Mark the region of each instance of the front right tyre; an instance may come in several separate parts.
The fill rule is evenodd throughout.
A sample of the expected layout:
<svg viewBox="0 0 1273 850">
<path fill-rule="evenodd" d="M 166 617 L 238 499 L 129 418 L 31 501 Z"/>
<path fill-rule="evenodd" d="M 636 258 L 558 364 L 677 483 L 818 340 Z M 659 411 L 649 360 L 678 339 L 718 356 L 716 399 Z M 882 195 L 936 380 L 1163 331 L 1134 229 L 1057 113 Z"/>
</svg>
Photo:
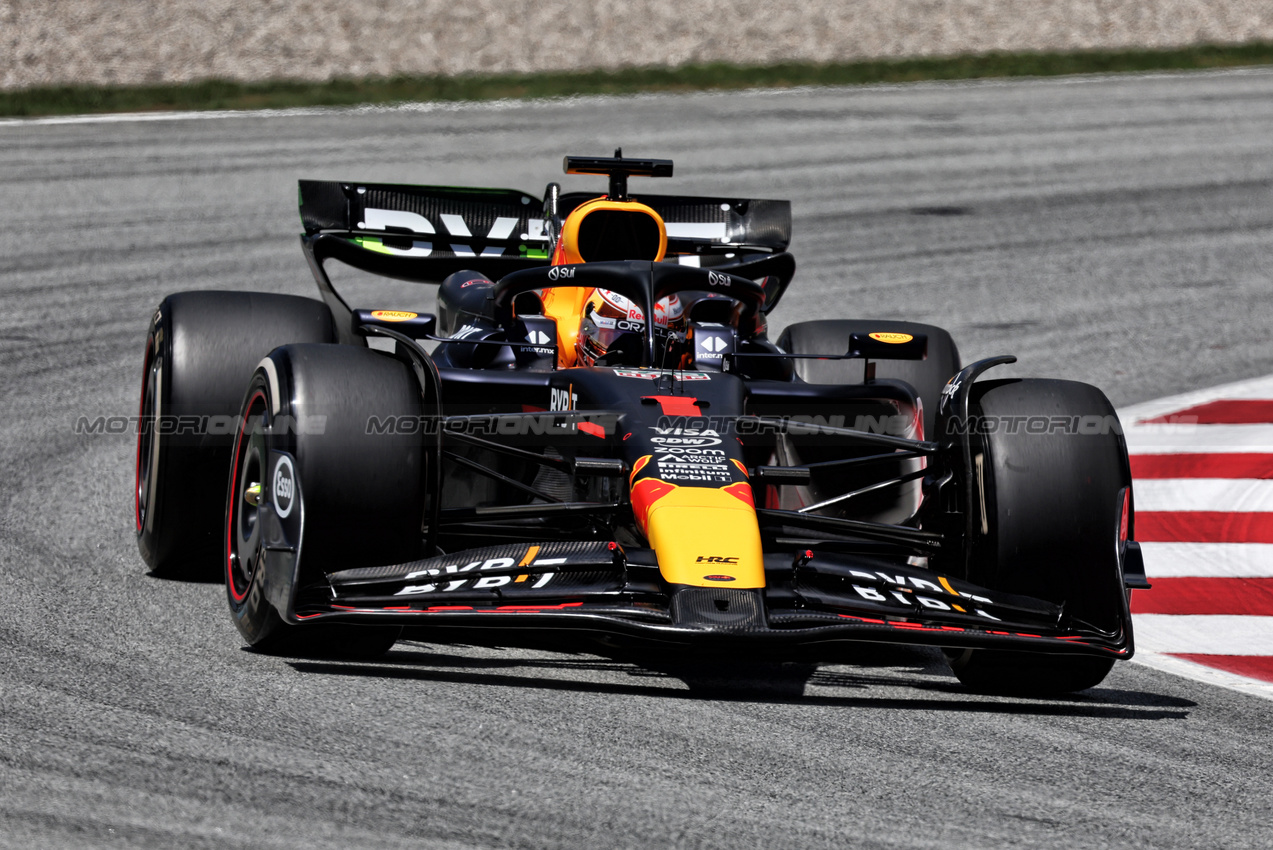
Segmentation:
<svg viewBox="0 0 1273 850">
<path fill-rule="evenodd" d="M 248 292 L 196 291 L 169 295 L 158 305 L 148 330 L 143 366 L 134 494 L 136 540 L 141 556 L 154 575 L 194 581 L 216 577 L 224 515 L 224 484 L 243 393 L 258 362 L 273 348 L 291 342 L 330 342 L 336 339 L 331 314 L 323 302 L 295 296 Z"/>
<path fill-rule="evenodd" d="M 1128 459 L 1114 409 L 1101 390 L 1086 384 L 1062 380 L 1010 379 L 977 383 L 971 390 L 969 418 L 981 528 L 974 540 L 969 580 L 984 587 L 1046 600 L 1061 606 L 1068 628 L 1101 633 L 1106 639 L 1132 641 L 1122 567 L 1131 485 Z M 1084 690 L 1098 685 L 1112 669 L 1114 656 L 969 649 L 947 651 L 947 658 L 957 678 L 970 689 L 984 692 L 1045 696 Z"/>
</svg>

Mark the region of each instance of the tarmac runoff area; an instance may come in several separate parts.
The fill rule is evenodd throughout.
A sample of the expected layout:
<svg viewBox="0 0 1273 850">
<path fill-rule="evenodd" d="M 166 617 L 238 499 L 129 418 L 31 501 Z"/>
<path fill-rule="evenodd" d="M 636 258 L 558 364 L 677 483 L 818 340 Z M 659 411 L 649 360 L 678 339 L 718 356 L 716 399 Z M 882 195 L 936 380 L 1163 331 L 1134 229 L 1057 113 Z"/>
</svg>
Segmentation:
<svg viewBox="0 0 1273 850">
<path fill-rule="evenodd" d="M 792 199 L 799 272 L 772 325 L 831 316 L 925 320 L 951 329 L 965 361 L 1011 352 L 1021 361 L 995 373 L 1073 378 L 1101 386 L 1132 425 L 1142 540 L 1154 513 L 1186 516 L 1222 505 L 1230 520 L 1174 528 L 1231 529 L 1266 511 L 1258 467 L 1227 458 L 1228 485 L 1161 484 L 1200 474 L 1213 460 L 1145 460 L 1161 454 L 1263 455 L 1268 437 L 1237 438 L 1233 430 L 1268 422 L 1206 422 L 1215 438 L 1155 436 L 1155 415 L 1261 416 L 1265 390 L 1177 399 L 1180 394 L 1273 374 L 1268 311 L 1273 263 L 1273 73 L 1252 71 L 610 99 L 81 123 L 9 123 L 1 127 L 0 206 L 12 213 L 0 236 L 0 364 L 5 415 L 0 421 L 0 579 L 6 607 L 0 627 L 0 846 L 625 847 L 1033 847 L 1265 848 L 1273 845 L 1269 806 L 1271 701 L 1134 663 L 1118 664 L 1103 685 L 1070 699 L 1022 701 L 967 693 L 930 650 L 870 647 L 832 664 L 700 665 L 571 653 L 401 642 L 381 664 L 318 664 L 243 652 L 219 585 L 161 581 L 144 573 L 132 531 L 133 442 L 126 436 L 74 434 L 76 418 L 135 414 L 146 319 L 165 292 L 222 287 L 314 294 L 297 241 L 295 180 L 317 178 L 514 187 L 536 192 L 558 178 L 568 191 L 596 184 L 559 174 L 563 153 L 672 157 L 678 175 L 652 191 Z M 1172 599 L 1171 579 L 1268 579 L 1257 543 L 1195 537 L 1147 542 L 1152 591 L 1134 594 L 1136 606 Z M 1224 611 L 1139 612 L 1139 647 L 1185 665 L 1172 654 L 1266 657 L 1260 643 L 1183 644 L 1147 617 L 1208 617 L 1200 636 L 1255 613 L 1233 609 L 1251 594 L 1214 595 Z M 359 304 L 428 309 L 432 297 L 404 284 L 375 299 L 369 283 L 343 281 Z M 1171 546 L 1235 546 L 1203 558 Z M 1140 403 L 1176 398 L 1142 414 Z"/>
</svg>

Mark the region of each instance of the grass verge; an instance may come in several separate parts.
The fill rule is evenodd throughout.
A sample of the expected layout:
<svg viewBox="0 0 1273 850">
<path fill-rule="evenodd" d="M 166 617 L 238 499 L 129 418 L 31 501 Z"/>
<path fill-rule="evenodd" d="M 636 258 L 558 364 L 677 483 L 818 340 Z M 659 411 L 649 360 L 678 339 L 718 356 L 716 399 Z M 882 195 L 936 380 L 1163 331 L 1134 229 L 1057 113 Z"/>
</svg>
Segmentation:
<svg viewBox="0 0 1273 850">
<path fill-rule="evenodd" d="M 945 58 L 868 61 L 830 64 L 790 63 L 755 68 L 721 63 L 664 68 L 447 77 L 401 77 L 320 82 L 276 81 L 249 83 L 215 80 L 186 84 L 131 86 L 59 86 L 0 92 L 0 116 L 19 117 L 139 111 L 284 108 L 310 106 L 341 106 L 421 101 L 466 101 L 648 92 L 679 92 L 767 87 L 774 88 L 815 85 L 842 85 L 1078 74 L 1208 69 L 1273 64 L 1273 42 L 1238 45 L 1210 45 L 1168 50 L 1087 51 L 1063 53 L 996 53 Z"/>
</svg>

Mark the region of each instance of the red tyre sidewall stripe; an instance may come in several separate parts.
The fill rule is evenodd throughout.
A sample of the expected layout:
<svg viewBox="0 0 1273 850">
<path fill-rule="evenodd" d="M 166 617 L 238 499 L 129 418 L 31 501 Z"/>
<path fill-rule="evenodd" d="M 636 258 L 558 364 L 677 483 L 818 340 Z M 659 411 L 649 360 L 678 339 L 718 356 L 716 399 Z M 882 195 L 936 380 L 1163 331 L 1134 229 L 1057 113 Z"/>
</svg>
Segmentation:
<svg viewBox="0 0 1273 850">
<path fill-rule="evenodd" d="M 135 504 L 135 515 L 137 534 L 141 533 L 143 528 L 142 517 L 142 510 L 140 502 L 142 443 L 146 394 L 149 383 L 149 374 L 152 357 L 154 334 L 148 335 L 143 365 L 141 398 L 139 404 L 138 428 L 135 471 L 135 486 L 134 490 Z M 152 432 L 152 439 L 156 436 Z"/>
<path fill-rule="evenodd" d="M 258 390 L 251 397 L 245 409 L 245 414 L 240 424 L 235 444 L 230 485 L 230 495 L 226 519 L 226 574 L 227 588 L 235 603 L 242 603 L 247 597 L 250 586 L 246 587 L 241 596 L 235 589 L 233 563 L 231 558 L 236 508 L 238 498 L 237 489 L 238 479 L 237 474 L 241 447 L 248 419 L 257 399 L 265 399 L 264 391 Z M 262 468 L 264 473 L 265 465 L 263 458 Z"/>
</svg>

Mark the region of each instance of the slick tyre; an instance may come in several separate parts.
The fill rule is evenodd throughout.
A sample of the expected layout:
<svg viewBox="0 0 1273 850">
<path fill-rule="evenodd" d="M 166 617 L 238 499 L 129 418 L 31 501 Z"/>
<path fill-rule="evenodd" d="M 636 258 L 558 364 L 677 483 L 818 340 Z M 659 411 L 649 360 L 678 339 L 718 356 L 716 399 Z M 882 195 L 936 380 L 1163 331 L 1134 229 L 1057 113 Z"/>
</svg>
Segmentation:
<svg viewBox="0 0 1273 850">
<path fill-rule="evenodd" d="M 1130 487 L 1129 465 L 1113 408 L 1099 389 L 1085 384 L 1054 380 L 985 381 L 972 387 L 970 421 L 980 423 L 971 435 L 977 491 L 983 508 L 982 532 L 974 541 L 970 581 L 989 588 L 1039 598 L 1061 605 L 1069 626 L 1115 635 L 1130 625 L 1120 559 L 1126 488 Z M 947 657 L 958 680 L 976 691 L 1029 695 L 1046 695 L 1084 690 L 1100 683 L 1112 668 L 1114 657 L 980 650 L 949 652 Z"/>
<path fill-rule="evenodd" d="M 224 486 L 243 393 L 257 364 L 271 349 L 289 342 L 329 342 L 335 338 L 331 314 L 322 302 L 294 296 L 243 292 L 200 291 L 168 295 L 155 310 L 148 332 L 143 364 L 134 497 L 136 538 L 142 558 L 154 575 L 185 580 L 216 579 L 224 517 Z"/>
<path fill-rule="evenodd" d="M 264 653 L 327 658 L 375 658 L 388 651 L 400 633 L 400 628 L 322 622 L 289 624 L 279 615 L 293 597 L 301 609 L 311 597 L 325 603 L 325 573 L 343 569 L 401 563 L 420 557 L 425 461 L 419 432 L 371 428 L 367 423 L 404 417 L 419 422 L 420 392 L 408 367 L 396 358 L 364 348 L 334 345 L 288 345 L 271 352 L 252 377 L 241 410 L 242 427 L 234 442 L 225 497 L 224 561 L 228 604 L 234 623 L 249 646 Z"/>
<path fill-rule="evenodd" d="M 960 356 L 954 341 L 946 330 L 935 326 L 904 321 L 834 320 L 818 320 L 793 324 L 787 327 L 778 340 L 779 347 L 790 354 L 811 354 L 842 353 L 846 351 L 851 333 L 893 332 L 928 335 L 927 359 L 918 361 L 875 361 L 876 378 L 906 381 L 914 387 L 923 403 L 925 436 L 935 435 L 937 405 L 942 389 L 949 378 L 960 369 Z M 809 383 L 842 384 L 863 382 L 863 362 L 859 360 L 795 360 L 794 365 L 797 377 Z"/>
</svg>

